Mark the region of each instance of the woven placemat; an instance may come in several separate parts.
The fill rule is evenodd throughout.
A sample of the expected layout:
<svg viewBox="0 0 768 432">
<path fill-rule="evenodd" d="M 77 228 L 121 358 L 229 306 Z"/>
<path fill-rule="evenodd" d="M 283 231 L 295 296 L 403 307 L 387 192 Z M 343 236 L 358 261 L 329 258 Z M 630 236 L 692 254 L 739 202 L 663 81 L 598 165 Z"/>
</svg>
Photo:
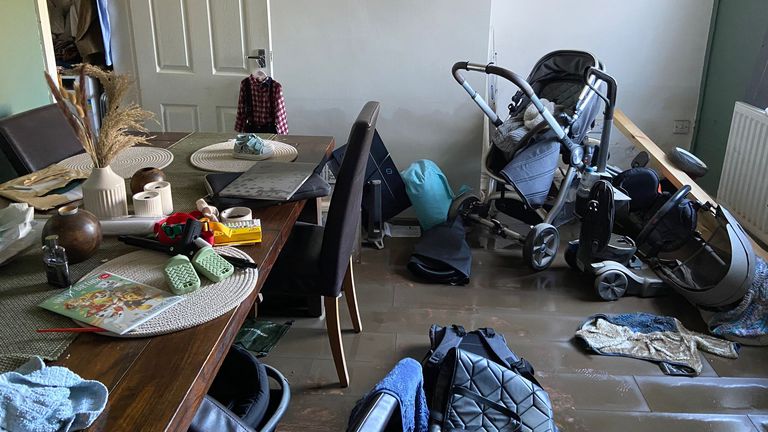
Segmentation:
<svg viewBox="0 0 768 432">
<path fill-rule="evenodd" d="M 162 169 L 170 165 L 174 158 L 173 154 L 168 149 L 149 147 L 131 147 L 119 153 L 115 159 L 110 165 L 113 171 L 122 177 L 126 179 L 130 178 L 135 172 L 142 168 L 151 167 Z M 93 169 L 93 163 L 89 155 L 82 153 L 66 159 L 57 164 L 60 165 L 89 172 Z"/>
<path fill-rule="evenodd" d="M 175 332 L 203 324 L 221 316 L 240 305 L 255 288 L 259 271 L 255 269 L 238 269 L 232 276 L 218 283 L 211 282 L 201 276 L 201 288 L 189 294 L 184 295 L 182 301 L 123 335 L 118 335 L 106 332 L 99 334 L 120 337 L 147 337 Z M 139 250 L 114 259 L 91 271 L 88 275 L 108 272 L 170 292 L 162 272 L 168 258 L 162 253 L 144 250 Z M 232 247 L 221 247 L 216 250 L 222 254 L 251 260 L 246 253 Z"/>
<path fill-rule="evenodd" d="M 232 141 L 226 141 L 207 146 L 198 150 L 191 155 L 190 160 L 191 164 L 198 168 L 208 171 L 225 172 L 243 172 L 248 170 L 258 161 L 242 159 L 237 159 L 232 156 L 234 144 Z M 274 151 L 274 155 L 265 160 L 272 161 L 292 162 L 298 157 L 298 150 L 293 146 L 282 142 L 265 139 L 265 142 L 272 144 Z"/>
<path fill-rule="evenodd" d="M 72 327 L 72 320 L 62 315 L 51 312 L 38 306 L 43 300 L 63 291 L 47 284 L 40 247 L 34 245 L 0 268 L 0 342 L 0 372 L 12 370 L 24 363 L 32 356 L 39 356 L 47 360 L 56 360 L 78 335 L 73 333 L 37 333 L 35 329 L 50 328 Z M 106 237 L 96 255 L 81 263 L 70 265 L 70 274 L 73 280 L 78 279 L 106 260 L 113 259 L 135 249 L 119 242 L 114 238 Z"/>
</svg>

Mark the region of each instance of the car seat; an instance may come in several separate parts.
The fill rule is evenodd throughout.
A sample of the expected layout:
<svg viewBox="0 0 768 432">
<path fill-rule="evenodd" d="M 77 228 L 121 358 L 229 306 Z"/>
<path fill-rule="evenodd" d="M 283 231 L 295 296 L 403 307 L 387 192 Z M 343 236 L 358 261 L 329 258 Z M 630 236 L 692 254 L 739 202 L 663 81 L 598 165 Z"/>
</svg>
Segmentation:
<svg viewBox="0 0 768 432">
<path fill-rule="evenodd" d="M 187 431 L 192 432 L 251 432 L 256 431 L 271 432 L 275 430 L 280 420 L 286 411 L 290 400 L 290 387 L 287 380 L 278 370 L 262 363 L 251 353 L 244 348 L 233 344 L 225 358 L 219 371 Z M 278 384 L 278 389 L 270 389 L 270 378 Z"/>
<path fill-rule="evenodd" d="M 663 205 L 668 202 L 674 191 L 669 192 L 669 185 L 663 185 L 657 173 L 649 168 L 638 167 L 630 169 L 619 174 L 613 179 L 613 186 L 619 189 L 631 198 L 628 208 L 617 209 L 616 219 L 618 231 L 635 239 L 638 249 L 647 256 L 654 256 L 661 252 L 668 252 L 676 250 L 683 246 L 696 232 L 698 204 L 684 198 L 662 217 L 654 229 L 643 232 L 648 223 Z"/>
</svg>

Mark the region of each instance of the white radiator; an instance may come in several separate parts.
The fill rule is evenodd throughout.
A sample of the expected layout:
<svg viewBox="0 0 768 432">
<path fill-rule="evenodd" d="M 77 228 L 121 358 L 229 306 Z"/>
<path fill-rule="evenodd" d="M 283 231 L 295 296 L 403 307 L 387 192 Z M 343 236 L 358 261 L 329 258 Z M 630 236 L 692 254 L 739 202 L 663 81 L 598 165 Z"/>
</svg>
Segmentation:
<svg viewBox="0 0 768 432">
<path fill-rule="evenodd" d="M 750 233 L 764 242 L 768 243 L 768 112 L 741 102 L 736 102 L 729 135 L 723 169 L 721 174 L 717 197 L 718 201 L 736 215 L 742 224 Z"/>
</svg>

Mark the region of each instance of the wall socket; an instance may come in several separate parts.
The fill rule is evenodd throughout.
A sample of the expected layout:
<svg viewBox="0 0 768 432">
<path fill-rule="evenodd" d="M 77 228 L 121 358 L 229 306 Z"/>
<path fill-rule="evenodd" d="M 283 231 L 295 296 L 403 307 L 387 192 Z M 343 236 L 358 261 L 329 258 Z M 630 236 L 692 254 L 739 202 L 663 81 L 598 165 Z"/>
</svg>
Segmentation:
<svg viewBox="0 0 768 432">
<path fill-rule="evenodd" d="M 681 134 L 686 135 L 690 133 L 691 125 L 691 121 L 687 120 L 675 120 L 673 128 L 673 134 Z"/>
</svg>

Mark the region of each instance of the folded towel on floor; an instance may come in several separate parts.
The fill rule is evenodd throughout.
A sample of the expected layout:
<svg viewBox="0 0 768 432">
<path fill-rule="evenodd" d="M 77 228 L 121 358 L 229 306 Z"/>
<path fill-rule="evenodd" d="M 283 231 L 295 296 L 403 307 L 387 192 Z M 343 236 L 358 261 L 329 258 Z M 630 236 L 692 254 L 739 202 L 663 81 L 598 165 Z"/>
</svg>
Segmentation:
<svg viewBox="0 0 768 432">
<path fill-rule="evenodd" d="M 752 283 L 745 296 L 739 304 L 731 310 L 715 313 L 702 311 L 702 315 L 707 323 L 711 332 L 718 336 L 744 344 L 755 345 L 768 345 L 768 265 L 762 258 L 757 257 L 755 272 Z"/>
<path fill-rule="evenodd" d="M 402 420 L 403 432 L 426 432 L 428 427 L 428 411 L 425 394 L 423 388 L 422 365 L 412 358 L 405 358 L 400 361 L 373 389 L 356 404 L 350 416 L 349 427 L 351 427 L 357 422 L 359 415 L 364 414 L 363 408 L 379 393 L 387 393 L 398 399 Z"/>
<path fill-rule="evenodd" d="M 727 358 L 738 358 L 738 344 L 688 330 L 676 318 L 652 315 L 645 313 L 614 314 L 597 314 L 588 318 L 576 332 L 576 337 L 582 339 L 590 349 L 599 354 L 629 357 L 656 362 L 666 375 L 696 376 L 700 374 L 703 366 L 699 354 L 699 350 Z"/>
<path fill-rule="evenodd" d="M 0 430 L 12 432 L 67 432 L 86 428 L 97 418 L 106 405 L 108 391 L 102 383 L 83 379 L 65 367 L 47 367 L 41 358 L 35 356 L 15 371 L 0 374 Z"/>
</svg>

